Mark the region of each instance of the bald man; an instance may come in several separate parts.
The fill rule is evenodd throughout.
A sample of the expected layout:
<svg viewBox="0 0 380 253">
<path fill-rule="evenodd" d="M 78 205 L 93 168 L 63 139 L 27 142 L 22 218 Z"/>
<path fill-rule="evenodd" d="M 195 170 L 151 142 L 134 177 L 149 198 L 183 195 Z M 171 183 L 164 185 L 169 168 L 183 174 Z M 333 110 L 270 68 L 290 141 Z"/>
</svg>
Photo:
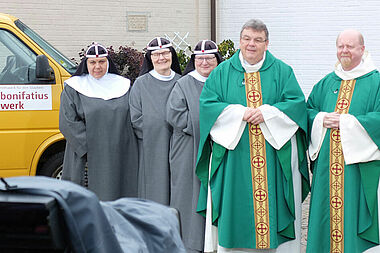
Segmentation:
<svg viewBox="0 0 380 253">
<path fill-rule="evenodd" d="M 377 194 L 380 171 L 380 75 L 365 48 L 363 36 L 357 30 L 345 30 L 338 35 L 336 42 L 338 60 L 334 70 L 315 85 L 308 99 L 307 104 L 310 142 L 309 147 L 309 155 L 312 162 L 313 179 L 312 184 L 307 251 L 311 253 L 330 252 L 380 252 L 379 241 L 378 200 Z"/>
</svg>

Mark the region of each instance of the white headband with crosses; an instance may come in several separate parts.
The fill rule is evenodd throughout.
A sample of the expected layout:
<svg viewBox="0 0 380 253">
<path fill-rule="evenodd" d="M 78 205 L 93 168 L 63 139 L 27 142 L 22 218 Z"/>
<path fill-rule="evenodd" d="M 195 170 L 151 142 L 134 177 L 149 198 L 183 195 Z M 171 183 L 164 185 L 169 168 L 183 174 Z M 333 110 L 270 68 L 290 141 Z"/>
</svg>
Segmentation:
<svg viewBox="0 0 380 253">
<path fill-rule="evenodd" d="M 103 46 L 97 43 L 95 43 L 89 47 L 86 52 L 86 57 L 89 58 L 93 58 L 106 57 L 108 56 L 108 52 L 106 48 Z M 103 49 L 105 52 L 106 53 L 99 54 L 99 47 Z M 95 50 L 95 54 L 89 54 L 89 52 L 93 47 Z"/>
<path fill-rule="evenodd" d="M 150 42 L 147 46 L 147 50 L 151 50 L 150 51 L 154 50 L 158 50 L 166 48 L 172 47 L 172 44 L 170 43 L 163 45 L 162 44 L 161 38 L 160 37 L 156 37 L 158 38 L 154 38 L 157 40 L 158 44 L 158 46 L 149 46 Z"/>
<path fill-rule="evenodd" d="M 216 44 L 216 43 L 212 42 L 214 41 L 208 40 L 203 40 L 201 46 L 201 50 L 196 50 L 195 49 L 194 54 L 210 54 L 218 52 L 218 48 Z M 210 49 L 206 50 L 205 47 L 205 45 L 207 41 L 208 41 L 213 44 L 214 44 L 215 48 L 216 49 Z"/>
</svg>

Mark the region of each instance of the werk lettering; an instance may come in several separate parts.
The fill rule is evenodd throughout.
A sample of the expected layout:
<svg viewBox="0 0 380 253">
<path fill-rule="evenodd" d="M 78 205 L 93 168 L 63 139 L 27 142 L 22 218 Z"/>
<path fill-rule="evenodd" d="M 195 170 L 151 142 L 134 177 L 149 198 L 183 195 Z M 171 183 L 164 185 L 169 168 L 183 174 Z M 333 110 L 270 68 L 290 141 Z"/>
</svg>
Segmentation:
<svg viewBox="0 0 380 253">
<path fill-rule="evenodd" d="M 23 110 L 24 108 L 24 102 L 23 104 L 20 100 L 18 103 L 14 103 L 0 104 L 0 108 L 3 110 Z"/>
</svg>

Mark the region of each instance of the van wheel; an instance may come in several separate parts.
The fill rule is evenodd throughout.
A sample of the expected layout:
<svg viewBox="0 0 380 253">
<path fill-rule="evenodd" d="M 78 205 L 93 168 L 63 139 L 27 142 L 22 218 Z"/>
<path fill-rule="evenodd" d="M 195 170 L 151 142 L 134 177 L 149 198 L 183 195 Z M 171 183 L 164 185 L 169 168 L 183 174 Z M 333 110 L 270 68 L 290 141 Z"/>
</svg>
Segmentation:
<svg viewBox="0 0 380 253">
<path fill-rule="evenodd" d="M 39 175 L 51 177 L 59 179 L 61 179 L 62 175 L 63 162 L 64 154 L 64 150 L 60 152 L 55 154 L 49 157 L 37 173 Z"/>
</svg>

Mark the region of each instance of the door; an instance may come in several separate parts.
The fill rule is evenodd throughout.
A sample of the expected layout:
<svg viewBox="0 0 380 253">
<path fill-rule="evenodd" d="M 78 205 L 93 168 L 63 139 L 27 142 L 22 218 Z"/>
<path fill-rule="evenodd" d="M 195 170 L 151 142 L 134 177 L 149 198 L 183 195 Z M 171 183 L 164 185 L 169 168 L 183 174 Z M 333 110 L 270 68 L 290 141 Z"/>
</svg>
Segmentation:
<svg viewBox="0 0 380 253">
<path fill-rule="evenodd" d="M 37 79 L 35 74 L 37 54 L 13 33 L 6 29 L 0 29 L 0 176 L 29 175 L 32 160 L 38 147 L 49 137 L 59 132 L 58 127 L 59 94 L 61 89 L 60 85 L 56 84 L 56 78 L 51 81 L 42 81 Z"/>
</svg>

